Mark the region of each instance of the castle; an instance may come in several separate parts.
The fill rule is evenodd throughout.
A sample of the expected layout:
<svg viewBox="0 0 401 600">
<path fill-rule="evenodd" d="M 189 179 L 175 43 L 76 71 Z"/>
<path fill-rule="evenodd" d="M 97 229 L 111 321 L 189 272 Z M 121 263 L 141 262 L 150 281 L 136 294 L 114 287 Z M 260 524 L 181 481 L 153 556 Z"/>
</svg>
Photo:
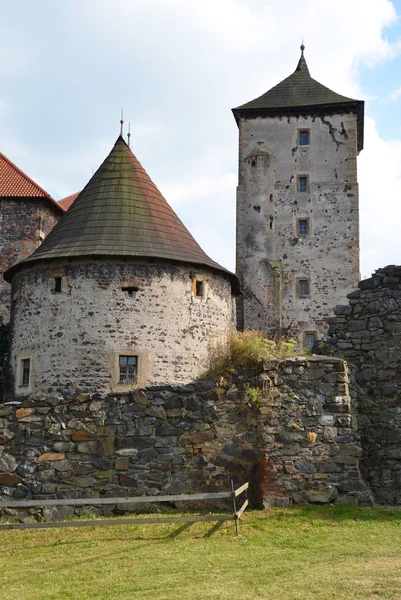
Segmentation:
<svg viewBox="0 0 401 600">
<path fill-rule="evenodd" d="M 397 269 L 384 270 L 359 286 L 359 237 L 357 155 L 363 147 L 364 102 L 338 95 L 310 77 L 303 51 L 295 72 L 265 94 L 233 110 L 239 129 L 239 178 L 237 192 L 236 276 L 223 268 L 205 254 L 155 186 L 121 135 L 105 160 L 81 192 L 58 203 L 0 154 L 0 239 L 5 283 L 0 287 L 1 311 L 6 316 L 11 301 L 8 401 L 0 411 L 0 444 L 9 449 L 0 460 L 0 492 L 7 495 L 82 493 L 93 489 L 106 494 L 187 490 L 197 481 L 209 489 L 219 489 L 230 474 L 237 478 L 256 477 L 262 499 L 281 505 L 293 501 L 372 501 L 371 489 L 382 502 L 398 502 L 397 488 L 401 465 L 397 439 L 401 434 L 397 419 L 398 386 L 387 379 L 398 373 L 397 344 L 401 276 Z M 257 385 L 268 393 L 258 397 L 257 412 L 243 416 L 243 406 L 256 375 L 240 375 L 231 383 L 196 382 L 207 366 L 212 346 L 225 340 L 235 328 L 259 330 L 276 338 L 295 336 L 302 347 L 311 347 L 325 335 L 328 357 L 298 358 L 266 365 Z M 389 357 L 383 351 L 384 341 L 393 350 L 391 368 L 379 372 L 380 389 L 387 399 L 386 419 L 371 420 L 369 414 L 376 392 L 368 374 Z M 371 462 L 372 440 L 381 440 L 390 422 L 393 432 L 387 443 Z M 343 359 L 355 360 L 355 370 L 350 371 Z M 361 419 L 357 431 L 356 401 Z"/>
</svg>

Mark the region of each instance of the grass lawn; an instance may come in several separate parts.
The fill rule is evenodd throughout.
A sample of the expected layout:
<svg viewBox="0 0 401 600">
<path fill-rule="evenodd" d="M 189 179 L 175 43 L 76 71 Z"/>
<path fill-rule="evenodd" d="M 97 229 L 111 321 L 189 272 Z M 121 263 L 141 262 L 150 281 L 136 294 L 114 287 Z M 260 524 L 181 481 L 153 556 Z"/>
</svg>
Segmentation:
<svg viewBox="0 0 401 600">
<path fill-rule="evenodd" d="M 21 531 L 5 531 L 0 533 L 0 598 L 10 600 L 85 599 L 196 600 L 243 599 L 296 600 L 401 599 L 401 510 L 330 506 L 247 512 L 240 524 L 240 536 L 235 538 L 233 522 L 225 522 L 216 528 L 212 523 L 140 525 Z"/>
</svg>

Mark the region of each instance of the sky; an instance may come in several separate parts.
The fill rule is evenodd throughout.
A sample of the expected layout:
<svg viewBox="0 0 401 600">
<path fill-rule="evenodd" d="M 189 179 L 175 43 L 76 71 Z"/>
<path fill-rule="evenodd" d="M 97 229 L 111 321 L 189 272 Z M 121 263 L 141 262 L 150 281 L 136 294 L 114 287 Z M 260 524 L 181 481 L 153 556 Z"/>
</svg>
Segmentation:
<svg viewBox="0 0 401 600">
<path fill-rule="evenodd" d="M 365 143 L 358 160 L 361 237 L 361 277 L 366 278 L 378 268 L 401 261 L 401 0 L 159 0 L 21 0 L 3 3 L 0 30 L 0 150 L 58 200 L 82 188 L 110 151 L 119 133 L 120 109 L 124 108 L 125 132 L 131 122 L 131 148 L 157 186 L 206 252 L 219 263 L 234 271 L 235 249 L 235 211 L 238 153 L 238 130 L 230 109 L 259 96 L 292 73 L 298 62 L 302 37 L 306 45 L 305 56 L 312 77 L 342 95 L 365 100 Z"/>
</svg>

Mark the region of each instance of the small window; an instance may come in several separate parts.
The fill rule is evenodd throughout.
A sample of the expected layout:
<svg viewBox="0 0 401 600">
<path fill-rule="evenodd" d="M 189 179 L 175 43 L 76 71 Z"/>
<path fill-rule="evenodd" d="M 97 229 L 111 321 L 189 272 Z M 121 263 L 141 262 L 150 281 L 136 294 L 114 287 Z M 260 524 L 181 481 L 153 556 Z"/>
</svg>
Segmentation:
<svg viewBox="0 0 401 600">
<path fill-rule="evenodd" d="M 297 222 L 297 231 L 298 235 L 305 236 L 309 235 L 309 220 L 307 219 L 299 219 Z"/>
<path fill-rule="evenodd" d="M 299 176 L 298 179 L 298 191 L 301 192 L 307 192 L 308 190 L 308 177 L 306 176 Z"/>
<path fill-rule="evenodd" d="M 62 277 L 54 277 L 54 293 L 61 293 L 62 289 Z"/>
<path fill-rule="evenodd" d="M 310 295 L 310 283 L 308 279 L 300 279 L 298 282 L 299 297 L 305 297 Z"/>
<path fill-rule="evenodd" d="M 119 383 L 124 384 L 135 383 L 137 379 L 138 356 L 123 356 L 119 355 Z"/>
<path fill-rule="evenodd" d="M 123 292 L 126 292 L 129 297 L 134 297 L 139 288 L 132 286 L 127 286 L 121 288 Z"/>
<path fill-rule="evenodd" d="M 196 280 L 195 285 L 195 295 L 198 297 L 203 297 L 204 295 L 204 281 Z"/>
<path fill-rule="evenodd" d="M 28 387 L 30 382 L 30 359 L 28 358 L 26 359 L 22 359 L 21 362 L 21 386 L 26 387 Z"/>
<path fill-rule="evenodd" d="M 256 167 L 256 160 L 252 160 L 251 162 L 251 166 L 254 167 Z"/>
<path fill-rule="evenodd" d="M 303 130 L 299 131 L 299 144 L 302 146 L 309 145 L 309 130 Z"/>
<path fill-rule="evenodd" d="M 314 332 L 305 332 L 304 337 L 304 344 L 306 348 L 312 349 L 313 346 L 316 340 L 316 333 Z"/>
</svg>

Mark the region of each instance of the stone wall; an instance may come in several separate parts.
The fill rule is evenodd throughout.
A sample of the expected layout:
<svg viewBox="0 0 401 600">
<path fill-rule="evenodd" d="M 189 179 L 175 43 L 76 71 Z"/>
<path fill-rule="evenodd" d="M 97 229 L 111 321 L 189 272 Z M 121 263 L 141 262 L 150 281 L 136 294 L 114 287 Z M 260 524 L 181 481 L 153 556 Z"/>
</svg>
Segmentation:
<svg viewBox="0 0 401 600">
<path fill-rule="evenodd" d="M 137 387 L 170 383 L 187 383 L 207 370 L 210 345 L 214 340 L 224 341 L 234 327 L 234 309 L 229 275 L 200 267 L 145 259 L 141 261 L 81 259 L 73 262 L 60 261 L 51 266 L 34 265 L 16 274 L 12 283 L 13 300 L 10 360 L 11 393 L 17 396 L 44 395 L 55 392 L 72 396 L 81 393 L 106 393 L 130 391 L 132 385 L 119 384 L 119 355 L 135 355 L 138 360 Z M 31 373 L 29 386 L 23 386 L 19 367 L 24 357 L 31 360 Z M 195 280 L 203 282 L 202 295 L 196 297 Z M 55 278 L 61 278 L 60 293 L 55 292 Z"/>
<path fill-rule="evenodd" d="M 50 208 L 49 203 L 39 198 L 0 198 L 0 313 L 7 322 L 9 318 L 11 285 L 3 280 L 2 275 L 7 268 L 26 258 L 40 245 L 44 238 L 51 230 L 59 219 L 63 211 L 55 206 Z"/>
<path fill-rule="evenodd" d="M 349 304 L 336 306 L 335 317 L 330 319 L 329 339 L 320 350 L 325 353 L 330 352 L 344 358 L 353 365 L 355 374 L 355 383 L 352 388 L 352 392 L 357 402 L 358 418 L 362 440 L 363 452 L 362 469 L 364 477 L 371 487 L 377 503 L 401 504 L 401 267 L 389 266 L 375 272 L 371 278 L 361 281 L 358 289 L 348 295 Z"/>
<path fill-rule="evenodd" d="M 244 296 L 239 299 L 239 325 L 245 329 L 260 328 L 269 330 L 279 319 L 283 333 L 287 332 L 304 344 L 304 334 L 315 332 L 321 334 L 327 330 L 326 318 L 331 316 L 334 305 L 345 301 L 347 293 L 357 285 L 359 278 L 359 230 L 357 167 L 357 118 L 355 114 L 332 115 L 309 114 L 310 116 L 257 117 L 239 120 L 239 181 L 237 191 L 237 273 L 244 288 Z M 310 283 L 310 295 L 299 297 L 297 283 L 301 279 L 308 279 Z M 309 130 L 309 145 L 299 145 L 299 130 Z M 299 219 L 308 220 L 309 232 L 305 235 L 300 234 L 297 223 Z M 307 177 L 307 192 L 299 192 L 298 176 Z M 271 154 L 269 159 L 259 155 L 253 160 L 249 161 L 258 151 L 258 145 Z M 274 313 L 275 319 L 268 321 Z"/>
<path fill-rule="evenodd" d="M 9 402 L 0 406 L 0 498 L 27 498 L 116 497 L 163 493 L 172 494 L 228 490 L 231 477 L 239 484 L 251 480 L 251 500 L 253 505 L 285 505 L 295 502 L 369 502 L 369 495 L 359 475 L 358 462 L 361 451 L 350 404 L 347 368 L 343 361 L 335 358 L 301 358 L 270 362 L 261 374 L 238 374 L 230 380 L 204 381 L 182 386 L 166 386 L 134 391 L 126 395 L 79 395 L 70 398 L 52 394 L 41 398 Z M 73 509 L 46 509 L 44 516 L 67 516 Z"/>
</svg>

